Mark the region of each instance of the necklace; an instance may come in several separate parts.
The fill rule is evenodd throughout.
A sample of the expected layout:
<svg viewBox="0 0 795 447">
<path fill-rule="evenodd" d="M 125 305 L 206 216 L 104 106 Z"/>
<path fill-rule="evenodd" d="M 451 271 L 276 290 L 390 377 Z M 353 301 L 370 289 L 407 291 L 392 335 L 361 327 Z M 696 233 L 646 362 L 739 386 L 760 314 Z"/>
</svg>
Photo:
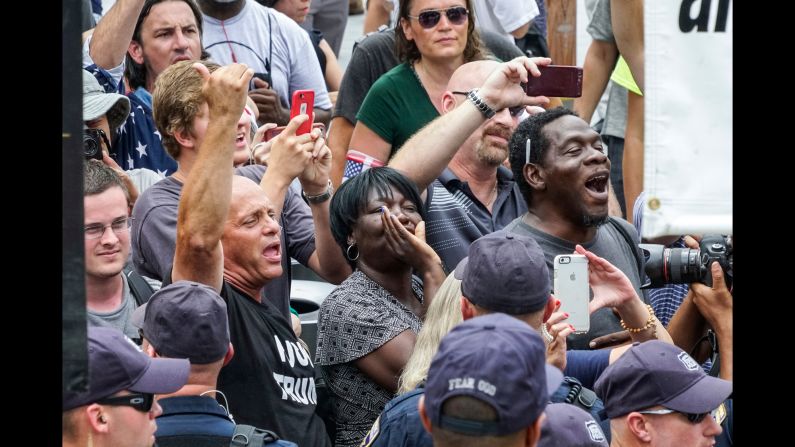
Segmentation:
<svg viewBox="0 0 795 447">
<path fill-rule="evenodd" d="M 486 207 L 488 208 L 492 206 L 496 200 L 497 196 L 497 190 L 498 182 L 495 178 L 495 181 L 494 186 L 490 194 L 491 199 L 487 202 Z"/>
</svg>

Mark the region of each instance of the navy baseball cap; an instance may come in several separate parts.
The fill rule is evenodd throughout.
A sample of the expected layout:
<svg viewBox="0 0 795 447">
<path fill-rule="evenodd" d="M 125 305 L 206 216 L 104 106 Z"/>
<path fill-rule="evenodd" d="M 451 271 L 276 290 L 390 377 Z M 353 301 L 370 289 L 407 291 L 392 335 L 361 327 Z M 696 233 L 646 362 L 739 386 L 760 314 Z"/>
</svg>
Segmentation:
<svg viewBox="0 0 795 447">
<path fill-rule="evenodd" d="M 595 392 L 602 397 L 607 415 L 610 419 L 659 405 L 680 412 L 697 414 L 712 411 L 732 394 L 732 382 L 707 375 L 693 358 L 676 346 L 657 340 L 652 340 L 641 343 L 636 342 L 618 359 L 606 368 L 595 384 Z"/>
<path fill-rule="evenodd" d="M 543 308 L 550 298 L 551 286 L 550 277 L 543 250 L 533 238 L 502 231 L 498 231 L 479 238 L 469 246 L 469 256 L 461 261 L 456 268 L 454 276 L 461 281 L 462 294 L 473 303 L 494 312 L 501 312 L 513 315 L 535 312 Z"/>
<path fill-rule="evenodd" d="M 136 344 L 117 329 L 101 327 L 89 327 L 87 336 L 88 350 L 89 385 L 86 392 L 65 391 L 63 395 L 63 412 L 80 406 L 90 404 L 125 390 L 141 393 L 162 394 L 175 392 L 185 385 L 189 376 L 190 365 L 187 359 L 173 359 L 149 358 Z"/>
<path fill-rule="evenodd" d="M 598 422 L 587 412 L 573 405 L 565 403 L 549 403 L 545 410 L 546 417 L 542 425 L 541 435 L 537 447 L 594 447 L 599 446 L 608 447 L 607 439 Z"/>
<path fill-rule="evenodd" d="M 146 305 L 142 329 L 144 336 L 161 356 L 172 358 L 188 358 L 192 364 L 207 364 L 221 359 L 228 351 L 230 340 L 226 303 L 214 289 L 204 284 L 191 281 L 178 281 L 162 288 L 154 293 Z"/>
<path fill-rule="evenodd" d="M 543 411 L 551 395 L 559 386 L 563 377 L 561 371 L 546 363 L 546 348 L 538 332 L 527 324 L 506 314 L 496 313 L 470 319 L 454 327 L 442 340 L 429 368 L 425 391 L 425 404 L 433 426 L 460 433 L 477 436 L 510 434 L 527 427 L 535 421 Z M 497 413 L 497 421 L 476 421 L 459 419 L 441 414 L 445 401 L 455 396 L 469 396 L 489 404 Z"/>
</svg>

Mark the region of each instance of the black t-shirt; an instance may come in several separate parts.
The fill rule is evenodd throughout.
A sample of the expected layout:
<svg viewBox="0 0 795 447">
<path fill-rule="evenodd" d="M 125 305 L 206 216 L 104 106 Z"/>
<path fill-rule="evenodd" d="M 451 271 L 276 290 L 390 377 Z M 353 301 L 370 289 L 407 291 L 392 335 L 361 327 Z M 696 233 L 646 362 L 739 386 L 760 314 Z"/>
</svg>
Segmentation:
<svg viewBox="0 0 795 447">
<path fill-rule="evenodd" d="M 221 369 L 217 386 L 228 398 L 229 410 L 237 423 L 247 424 L 273 431 L 283 439 L 287 439 L 301 446 L 331 446 L 323 422 L 315 413 L 317 402 L 315 383 L 315 369 L 309 354 L 298 342 L 289 322 L 267 301 L 259 303 L 224 281 L 221 294 L 227 305 L 231 340 L 235 353 L 230 363 Z"/>
</svg>

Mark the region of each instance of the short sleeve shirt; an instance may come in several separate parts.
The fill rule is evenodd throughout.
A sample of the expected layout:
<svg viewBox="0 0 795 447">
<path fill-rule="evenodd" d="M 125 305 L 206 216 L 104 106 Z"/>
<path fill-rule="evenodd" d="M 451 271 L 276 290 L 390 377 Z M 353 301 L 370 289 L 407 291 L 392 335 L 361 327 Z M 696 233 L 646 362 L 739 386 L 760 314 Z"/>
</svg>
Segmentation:
<svg viewBox="0 0 795 447">
<path fill-rule="evenodd" d="M 318 323 L 318 336 L 316 362 L 321 366 L 329 388 L 334 396 L 334 412 L 337 422 L 337 438 L 334 445 L 358 445 L 388 402 L 393 398 L 394 394 L 378 385 L 356 367 L 354 361 L 374 351 L 407 329 L 418 333 L 422 325 L 421 320 L 387 291 L 357 269 L 353 274 L 332 292 L 321 305 Z M 422 287 L 418 279 L 412 278 L 412 290 L 419 301 L 423 299 Z"/>
<path fill-rule="evenodd" d="M 397 66 L 380 77 L 370 89 L 356 118 L 392 146 L 390 157 L 395 154 L 409 138 L 427 124 L 439 116 L 427 93 L 414 74 L 411 67 L 405 63 Z M 352 147 L 357 150 L 367 149 Z"/>
</svg>

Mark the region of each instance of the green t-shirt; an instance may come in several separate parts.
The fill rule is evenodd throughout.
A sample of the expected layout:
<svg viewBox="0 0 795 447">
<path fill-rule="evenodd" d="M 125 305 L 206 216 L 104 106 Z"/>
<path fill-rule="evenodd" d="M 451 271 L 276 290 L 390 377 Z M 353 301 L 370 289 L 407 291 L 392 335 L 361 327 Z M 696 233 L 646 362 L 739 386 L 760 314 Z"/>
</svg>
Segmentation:
<svg viewBox="0 0 795 447">
<path fill-rule="evenodd" d="M 415 133 L 439 115 L 432 103 L 426 91 L 418 81 L 408 64 L 404 63 L 395 67 L 380 77 L 373 85 L 367 95 L 356 117 L 360 121 L 392 146 L 390 157 Z M 352 148 L 358 150 L 366 148 Z"/>
</svg>

